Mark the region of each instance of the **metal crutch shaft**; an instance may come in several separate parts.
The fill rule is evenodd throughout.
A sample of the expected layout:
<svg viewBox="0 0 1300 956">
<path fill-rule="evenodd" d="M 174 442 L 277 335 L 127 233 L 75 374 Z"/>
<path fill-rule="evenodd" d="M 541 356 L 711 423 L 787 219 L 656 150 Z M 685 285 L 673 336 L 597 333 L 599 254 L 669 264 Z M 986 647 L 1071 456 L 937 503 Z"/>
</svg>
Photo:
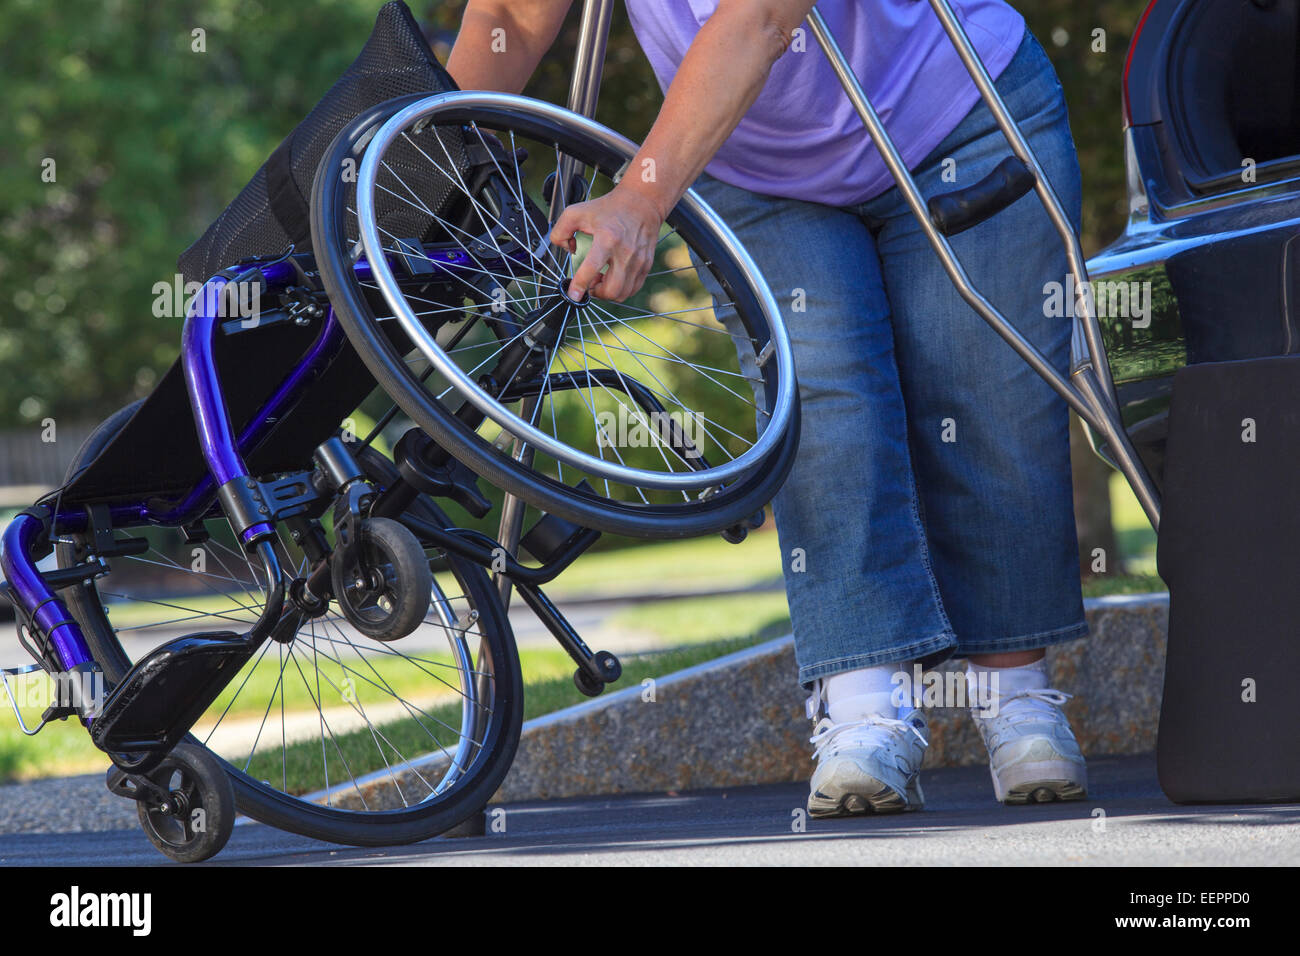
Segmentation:
<svg viewBox="0 0 1300 956">
<path fill-rule="evenodd" d="M 959 294 L 1084 420 L 1102 432 L 1114 449 L 1117 461 L 1154 528 L 1159 526 L 1159 498 L 1150 477 L 1132 447 L 1117 410 L 1096 320 L 1083 294 L 1087 287 L 1087 274 L 1078 240 L 1038 161 L 1014 124 L 976 53 L 945 0 L 930 0 L 945 30 L 1016 156 L 1035 174 L 1034 189 L 1064 241 L 1080 297 L 1073 319 L 1071 375 L 1082 387 L 1061 375 L 1045 356 L 974 287 L 947 240 L 935 226 L 913 178 L 817 8 L 809 12 L 809 25 L 910 209 Z"/>
</svg>

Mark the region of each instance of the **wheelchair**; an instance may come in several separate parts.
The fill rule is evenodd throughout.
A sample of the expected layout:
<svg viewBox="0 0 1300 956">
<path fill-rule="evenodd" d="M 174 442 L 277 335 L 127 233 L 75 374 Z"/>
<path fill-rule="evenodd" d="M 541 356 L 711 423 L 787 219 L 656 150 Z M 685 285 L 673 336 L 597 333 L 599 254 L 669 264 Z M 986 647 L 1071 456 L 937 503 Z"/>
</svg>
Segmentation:
<svg viewBox="0 0 1300 956">
<path fill-rule="evenodd" d="M 222 849 L 238 813 L 288 831 L 349 845 L 388 845 L 432 838 L 479 812 L 499 786 L 514 756 L 522 721 L 522 676 L 505 603 L 516 590 L 574 660 L 577 688 L 595 697 L 622 672 L 615 655 L 591 650 L 541 589 L 605 533 L 660 539 L 720 532 L 737 541 L 756 523 L 787 472 L 798 442 L 797 399 L 789 344 L 773 296 L 731 232 L 701 200 L 688 194 L 667 219 L 644 291 L 622 303 L 566 294 L 574 256 L 548 242 L 549 227 L 565 206 L 611 190 L 637 147 L 581 114 L 520 97 L 456 91 L 403 3 L 386 4 L 360 57 L 178 264 L 195 291 L 183 329 L 181 355 L 148 397 L 106 418 L 80 448 L 62 486 L 19 515 L 4 533 L 4 574 L 35 669 L 74 678 L 44 718 L 77 717 L 112 760 L 108 788 L 136 801 L 142 829 L 166 856 L 197 862 Z M 501 509 L 498 539 L 469 526 Z M 695 275 L 705 269 L 726 299 L 711 301 Z M 59 569 L 41 573 L 34 562 L 53 551 Z M 361 406 L 387 408 L 358 426 Z"/>
</svg>

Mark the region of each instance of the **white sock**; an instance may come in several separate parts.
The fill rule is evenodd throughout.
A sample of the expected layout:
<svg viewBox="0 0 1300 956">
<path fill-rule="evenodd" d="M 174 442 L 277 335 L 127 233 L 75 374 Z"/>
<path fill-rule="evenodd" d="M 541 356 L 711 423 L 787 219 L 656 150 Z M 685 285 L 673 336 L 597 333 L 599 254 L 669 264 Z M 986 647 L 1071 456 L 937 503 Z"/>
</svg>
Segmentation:
<svg viewBox="0 0 1300 956">
<path fill-rule="evenodd" d="M 1031 689 L 1046 689 L 1049 685 L 1046 658 L 1028 664 L 1012 667 L 987 667 L 967 660 L 967 674 L 968 686 L 971 691 L 975 690 L 981 675 L 988 675 L 983 678 L 983 686 L 988 694 L 996 690 L 999 696 L 1007 696 Z"/>
<path fill-rule="evenodd" d="M 907 667 L 902 661 L 835 674 L 826 680 L 826 694 L 828 715 L 833 722 L 838 723 L 862 719 L 870 713 L 894 717 L 897 709 L 893 694 L 898 685 L 893 676 Z"/>
</svg>

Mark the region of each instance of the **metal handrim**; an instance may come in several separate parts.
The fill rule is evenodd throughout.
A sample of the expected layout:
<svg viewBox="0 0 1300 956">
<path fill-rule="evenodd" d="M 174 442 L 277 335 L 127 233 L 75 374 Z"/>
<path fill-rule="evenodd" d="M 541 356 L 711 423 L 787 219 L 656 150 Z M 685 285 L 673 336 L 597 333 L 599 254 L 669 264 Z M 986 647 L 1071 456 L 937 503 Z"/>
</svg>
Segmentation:
<svg viewBox="0 0 1300 956">
<path fill-rule="evenodd" d="M 388 262 L 376 220 L 375 191 L 386 148 L 415 123 L 434 121 L 440 114 L 486 108 L 528 110 L 547 119 L 576 126 L 625 159 L 635 156 L 636 144 L 593 121 L 548 103 L 508 94 L 459 92 L 435 95 L 419 101 L 394 114 L 374 135 L 364 154 L 357 178 L 357 207 L 359 236 L 374 280 L 401 327 L 425 359 L 447 379 L 463 397 L 508 433 L 557 459 L 591 474 L 630 485 L 673 490 L 696 489 L 730 482 L 764 463 L 782 438 L 795 404 L 792 350 L 774 298 L 760 279 L 757 283 L 758 300 L 770 330 L 773 361 L 777 361 L 778 383 L 776 402 L 767 423 L 751 446 L 730 461 L 697 471 L 663 472 L 637 468 L 593 456 L 551 437 L 488 395 L 444 352 L 410 307 Z M 712 224 L 727 252 L 748 275 L 759 277 L 758 269 L 733 234 L 692 191 L 681 201 Z"/>
</svg>

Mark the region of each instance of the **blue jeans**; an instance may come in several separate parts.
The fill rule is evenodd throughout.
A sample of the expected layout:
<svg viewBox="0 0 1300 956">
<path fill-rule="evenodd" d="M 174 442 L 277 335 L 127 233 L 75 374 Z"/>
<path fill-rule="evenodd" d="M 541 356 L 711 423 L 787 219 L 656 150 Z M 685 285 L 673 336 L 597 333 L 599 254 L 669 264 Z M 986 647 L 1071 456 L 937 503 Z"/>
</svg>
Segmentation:
<svg viewBox="0 0 1300 956">
<path fill-rule="evenodd" d="M 704 175 L 694 187 L 736 232 L 780 302 L 791 335 L 802 404 L 802 440 L 790 478 L 774 502 L 801 683 L 876 664 L 1035 649 L 1086 635 L 1072 506 L 1067 406 L 957 294 L 896 187 L 850 209 L 752 193 Z M 1041 204 L 1031 193 L 987 221 L 953 238 L 952 246 L 976 287 L 1064 373 L 1069 362 L 1070 319 L 1046 316 L 1044 284 L 1067 276 L 1066 253 Z M 1076 226 L 1080 216 L 1080 176 L 1061 86 L 1041 46 L 1029 35 L 995 84 Z M 913 172 L 926 197 L 978 181 L 1010 152 L 983 102 Z"/>
</svg>

